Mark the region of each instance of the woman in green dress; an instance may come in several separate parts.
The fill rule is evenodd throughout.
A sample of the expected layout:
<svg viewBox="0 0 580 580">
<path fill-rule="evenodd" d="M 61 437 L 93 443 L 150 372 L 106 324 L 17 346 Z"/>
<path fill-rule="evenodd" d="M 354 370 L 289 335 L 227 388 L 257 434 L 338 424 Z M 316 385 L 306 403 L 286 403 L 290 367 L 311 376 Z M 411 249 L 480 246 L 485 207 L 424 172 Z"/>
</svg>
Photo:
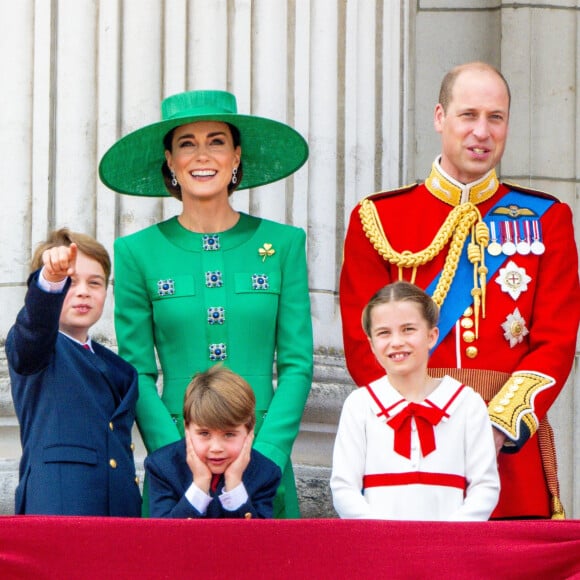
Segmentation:
<svg viewBox="0 0 580 580">
<path fill-rule="evenodd" d="M 162 120 L 125 136 L 106 152 L 98 168 L 103 183 L 117 192 L 134 195 L 159 196 L 170 194 L 182 202 L 181 214 L 115 241 L 115 326 L 120 355 L 137 368 L 139 375 L 138 425 L 148 453 L 183 437 L 183 395 L 192 375 L 220 362 L 245 378 L 255 390 L 257 418 L 255 448 L 279 465 L 284 474 L 275 505 L 276 517 L 300 517 L 290 457 L 312 381 L 313 347 L 304 230 L 235 211 L 228 200 L 234 190 L 259 186 L 286 177 L 303 165 L 309 153 L 305 140 L 291 127 L 270 119 L 238 114 L 235 97 L 224 91 L 191 91 L 166 98 L 162 104 Z M 156 353 L 163 373 L 160 388 Z"/>
</svg>

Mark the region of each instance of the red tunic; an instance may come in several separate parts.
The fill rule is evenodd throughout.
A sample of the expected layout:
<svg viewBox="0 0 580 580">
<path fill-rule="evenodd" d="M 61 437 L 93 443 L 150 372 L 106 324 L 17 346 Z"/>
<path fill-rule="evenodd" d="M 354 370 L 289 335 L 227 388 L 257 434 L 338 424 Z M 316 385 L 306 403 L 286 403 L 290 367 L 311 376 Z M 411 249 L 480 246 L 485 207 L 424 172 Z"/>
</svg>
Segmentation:
<svg viewBox="0 0 580 580">
<path fill-rule="evenodd" d="M 578 279 L 578 263 L 570 207 L 556 200 L 540 219 L 545 252 L 541 255 L 534 254 L 506 256 L 502 269 L 510 263 L 527 281 L 514 299 L 498 271 L 487 278 L 486 319 L 479 319 L 479 338 L 465 333 L 474 316 L 460 316 L 458 322 L 432 354 L 429 366 L 500 371 L 512 377 L 489 404 L 491 422 L 509 437 L 505 450 L 518 453 L 500 453 L 499 464 L 502 488 L 499 503 L 493 517 L 551 516 L 550 495 L 544 473 L 538 440 L 533 435 L 566 381 L 573 363 L 580 313 L 580 291 Z M 340 281 L 340 300 L 346 361 L 349 372 L 358 385 L 365 385 L 385 374 L 371 352 L 361 325 L 361 311 L 373 294 L 384 285 L 399 279 L 399 267 L 385 261 L 369 241 L 363 229 L 359 213 L 360 203 L 352 212 L 344 248 L 344 260 Z M 396 251 L 418 252 L 428 247 L 454 206 L 431 193 L 424 184 L 371 196 L 387 239 Z M 449 245 L 417 271 L 415 283 L 425 289 L 442 269 Z M 498 184 L 495 194 L 476 205 L 483 216 L 511 190 L 504 184 Z M 509 334 L 518 312 L 524 325 L 524 333 Z M 411 269 L 404 269 L 403 278 L 410 281 Z M 527 192 L 530 196 L 543 194 Z"/>
</svg>

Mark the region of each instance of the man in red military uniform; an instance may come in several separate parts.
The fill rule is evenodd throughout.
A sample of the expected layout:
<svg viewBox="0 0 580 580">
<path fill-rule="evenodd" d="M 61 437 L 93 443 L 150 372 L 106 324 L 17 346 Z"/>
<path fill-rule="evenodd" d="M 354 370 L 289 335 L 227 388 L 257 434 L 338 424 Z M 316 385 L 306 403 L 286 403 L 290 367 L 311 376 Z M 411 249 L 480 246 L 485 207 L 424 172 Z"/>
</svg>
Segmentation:
<svg viewBox="0 0 580 580">
<path fill-rule="evenodd" d="M 580 314 L 578 263 L 570 208 L 552 196 L 499 182 L 495 169 L 503 154 L 508 129 L 510 98 L 509 85 L 499 71 L 484 63 L 468 63 L 451 70 L 444 78 L 434 116 L 435 129 L 441 134 L 442 150 L 425 182 L 394 191 L 377 193 L 364 199 L 352 212 L 344 248 L 344 260 L 340 281 L 340 300 L 346 361 L 349 372 L 358 385 L 366 385 L 385 373 L 373 356 L 361 326 L 361 312 L 372 295 L 382 286 L 399 279 L 408 280 L 427 290 L 441 309 L 440 338 L 430 357 L 431 375 L 450 374 L 476 389 L 487 402 L 497 447 L 502 490 L 493 518 L 544 517 L 565 517 L 559 496 L 553 436 L 545 415 L 568 378 L 573 361 Z"/>
</svg>

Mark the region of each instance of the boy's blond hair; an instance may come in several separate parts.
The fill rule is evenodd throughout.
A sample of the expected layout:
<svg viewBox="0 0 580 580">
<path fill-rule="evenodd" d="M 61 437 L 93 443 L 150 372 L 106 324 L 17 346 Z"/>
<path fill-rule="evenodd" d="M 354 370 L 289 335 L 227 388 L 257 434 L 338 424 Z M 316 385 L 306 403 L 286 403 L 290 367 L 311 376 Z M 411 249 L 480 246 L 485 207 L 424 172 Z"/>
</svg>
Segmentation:
<svg viewBox="0 0 580 580">
<path fill-rule="evenodd" d="M 183 415 L 186 427 L 191 423 L 213 429 L 220 429 L 236 427 L 240 425 L 245 425 L 249 431 L 255 426 L 255 395 L 250 385 L 240 376 L 227 368 L 220 365 L 215 365 L 206 371 L 196 374 L 188 386 L 185 394 Z"/>
<path fill-rule="evenodd" d="M 103 245 L 92 237 L 86 234 L 71 231 L 65 227 L 51 232 L 46 241 L 40 243 L 37 247 L 33 255 L 31 262 L 31 272 L 41 268 L 43 264 L 42 255 L 44 251 L 54 247 L 63 246 L 69 246 L 73 243 L 77 244 L 78 250 L 88 257 L 98 262 L 104 270 L 106 286 L 108 284 L 111 273 L 111 262 L 109 254 Z"/>
</svg>

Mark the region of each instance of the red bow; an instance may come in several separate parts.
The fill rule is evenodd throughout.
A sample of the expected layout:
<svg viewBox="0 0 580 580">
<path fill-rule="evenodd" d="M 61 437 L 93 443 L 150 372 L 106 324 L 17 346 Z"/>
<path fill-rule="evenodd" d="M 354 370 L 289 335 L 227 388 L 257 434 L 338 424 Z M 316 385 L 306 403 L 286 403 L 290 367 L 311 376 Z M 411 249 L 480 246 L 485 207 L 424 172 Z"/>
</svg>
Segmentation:
<svg viewBox="0 0 580 580">
<path fill-rule="evenodd" d="M 394 445 L 394 449 L 398 454 L 410 459 L 411 455 L 411 429 L 412 419 L 414 416 L 417 427 L 422 453 L 424 457 L 436 449 L 435 439 L 433 426 L 437 425 L 445 415 L 444 411 L 436 407 L 429 407 L 411 402 L 399 413 L 386 423 L 395 431 Z"/>
</svg>

